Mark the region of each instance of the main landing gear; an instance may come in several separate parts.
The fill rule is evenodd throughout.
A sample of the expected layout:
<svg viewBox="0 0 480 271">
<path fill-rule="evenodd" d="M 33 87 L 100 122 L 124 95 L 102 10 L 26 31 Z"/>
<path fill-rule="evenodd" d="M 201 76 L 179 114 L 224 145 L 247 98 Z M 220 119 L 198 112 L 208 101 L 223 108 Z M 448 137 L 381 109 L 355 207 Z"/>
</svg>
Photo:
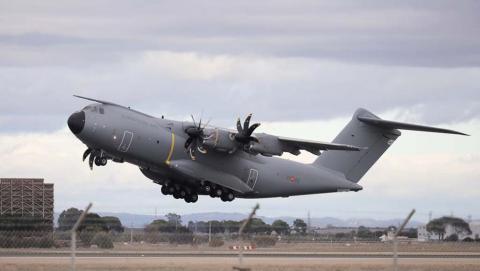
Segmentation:
<svg viewBox="0 0 480 271">
<path fill-rule="evenodd" d="M 203 187 L 204 191 L 212 197 L 212 198 L 219 197 L 222 201 L 227 202 L 233 201 L 235 199 L 235 195 L 231 189 L 230 191 L 230 189 L 206 182 L 205 182 L 202 187 Z"/>
<path fill-rule="evenodd" d="M 161 190 L 162 194 L 167 195 L 171 195 L 176 199 L 183 199 L 188 203 L 193 203 L 197 201 L 198 199 L 198 194 L 194 191 L 186 187 L 178 185 L 170 184 L 163 184 Z"/>
<path fill-rule="evenodd" d="M 193 203 L 198 201 L 198 193 L 210 195 L 213 198 L 219 197 L 222 201 L 227 202 L 233 201 L 235 199 L 235 195 L 233 191 L 227 188 L 216 185 L 209 182 L 203 182 L 198 191 L 189 187 L 177 184 L 167 182 L 162 185 L 161 190 L 162 194 L 167 195 L 172 195 L 176 199 L 184 199 L 188 203 Z"/>
</svg>

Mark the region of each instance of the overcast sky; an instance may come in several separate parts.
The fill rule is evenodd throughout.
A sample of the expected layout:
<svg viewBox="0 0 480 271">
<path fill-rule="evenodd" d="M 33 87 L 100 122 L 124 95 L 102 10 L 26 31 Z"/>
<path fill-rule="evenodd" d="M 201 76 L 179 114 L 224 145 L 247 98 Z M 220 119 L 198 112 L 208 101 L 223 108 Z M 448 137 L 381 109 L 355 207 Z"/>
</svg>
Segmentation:
<svg viewBox="0 0 480 271">
<path fill-rule="evenodd" d="M 414 207 L 419 210 L 418 220 L 425 219 L 430 210 L 436 215 L 451 213 L 479 218 L 480 176 L 480 1 L 111 1 L 0 1 L 0 177 L 43 177 L 56 185 L 56 212 L 73 205 L 80 207 L 93 200 L 96 211 L 152 213 L 156 207 L 161 212 L 247 211 L 257 200 L 238 200 L 228 203 L 201 197 L 195 206 L 161 195 L 160 188 L 144 177 L 134 166 L 109 164 L 92 172 L 80 161 L 84 147 L 65 127 L 69 114 L 86 105 L 85 101 L 71 98 L 75 94 L 113 101 L 155 115 L 185 120 L 191 113 L 211 118 L 214 125 L 233 126 L 237 117 L 253 112 L 255 121 L 263 122 L 260 131 L 295 137 L 328 141 L 332 139 L 346 123 L 356 108 L 364 107 L 386 118 L 458 129 L 473 136 L 467 137 L 406 132 L 361 181 L 365 189 L 358 193 L 304 196 L 296 198 L 259 200 L 262 215 L 286 215 L 305 216 L 309 209 L 313 216 L 364 217 L 399 217 Z M 314 158 L 305 154 L 293 159 L 308 162 Z"/>
</svg>

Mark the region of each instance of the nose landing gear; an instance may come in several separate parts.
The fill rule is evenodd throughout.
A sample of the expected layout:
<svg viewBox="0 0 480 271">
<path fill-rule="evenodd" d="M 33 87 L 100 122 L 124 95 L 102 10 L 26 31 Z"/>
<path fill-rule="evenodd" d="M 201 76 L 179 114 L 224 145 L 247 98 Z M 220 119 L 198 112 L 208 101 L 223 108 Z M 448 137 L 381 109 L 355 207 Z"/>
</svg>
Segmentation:
<svg viewBox="0 0 480 271">
<path fill-rule="evenodd" d="M 105 166 L 107 163 L 108 159 L 104 156 L 99 156 L 95 158 L 95 165 L 98 166 Z"/>
<path fill-rule="evenodd" d="M 95 149 L 89 148 L 84 152 L 83 156 L 83 160 L 84 162 L 88 156 L 88 161 L 90 169 L 93 170 L 93 163 L 97 166 L 104 166 L 107 164 L 109 157 L 107 157 L 103 151 L 99 149 Z"/>
</svg>

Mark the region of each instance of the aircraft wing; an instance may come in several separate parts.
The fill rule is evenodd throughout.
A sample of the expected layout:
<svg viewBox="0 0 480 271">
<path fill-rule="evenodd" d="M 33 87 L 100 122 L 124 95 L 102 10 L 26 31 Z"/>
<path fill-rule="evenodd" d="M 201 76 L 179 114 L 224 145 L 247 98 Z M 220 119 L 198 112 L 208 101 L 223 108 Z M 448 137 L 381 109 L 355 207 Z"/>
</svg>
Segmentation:
<svg viewBox="0 0 480 271">
<path fill-rule="evenodd" d="M 175 160 L 169 162 L 170 168 L 175 171 L 179 174 L 187 177 L 201 181 L 204 180 L 233 190 L 237 192 L 243 193 L 252 192 L 253 190 L 240 179 L 233 175 L 214 169 L 210 167 L 191 160 Z"/>
<path fill-rule="evenodd" d="M 339 144 L 324 142 L 309 140 L 304 140 L 285 137 L 278 136 L 277 138 L 281 144 L 283 151 L 289 152 L 297 156 L 300 152 L 300 150 L 305 150 L 311 153 L 316 155 L 320 155 L 320 151 L 331 150 L 354 151 L 359 151 L 364 148 L 349 145 Z"/>
</svg>

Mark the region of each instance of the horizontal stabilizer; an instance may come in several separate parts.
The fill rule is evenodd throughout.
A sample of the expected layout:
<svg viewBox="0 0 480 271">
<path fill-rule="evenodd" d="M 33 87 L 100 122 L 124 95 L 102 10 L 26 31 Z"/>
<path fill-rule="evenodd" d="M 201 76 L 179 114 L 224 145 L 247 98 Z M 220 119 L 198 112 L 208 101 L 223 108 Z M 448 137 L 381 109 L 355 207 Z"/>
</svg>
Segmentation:
<svg viewBox="0 0 480 271">
<path fill-rule="evenodd" d="M 381 119 L 368 116 L 358 116 L 357 119 L 365 123 L 382 128 L 391 129 L 398 129 L 418 131 L 431 132 L 441 133 L 454 134 L 464 135 L 468 136 L 467 134 L 452 130 L 446 129 L 427 126 L 407 123 L 391 121 Z"/>
</svg>

